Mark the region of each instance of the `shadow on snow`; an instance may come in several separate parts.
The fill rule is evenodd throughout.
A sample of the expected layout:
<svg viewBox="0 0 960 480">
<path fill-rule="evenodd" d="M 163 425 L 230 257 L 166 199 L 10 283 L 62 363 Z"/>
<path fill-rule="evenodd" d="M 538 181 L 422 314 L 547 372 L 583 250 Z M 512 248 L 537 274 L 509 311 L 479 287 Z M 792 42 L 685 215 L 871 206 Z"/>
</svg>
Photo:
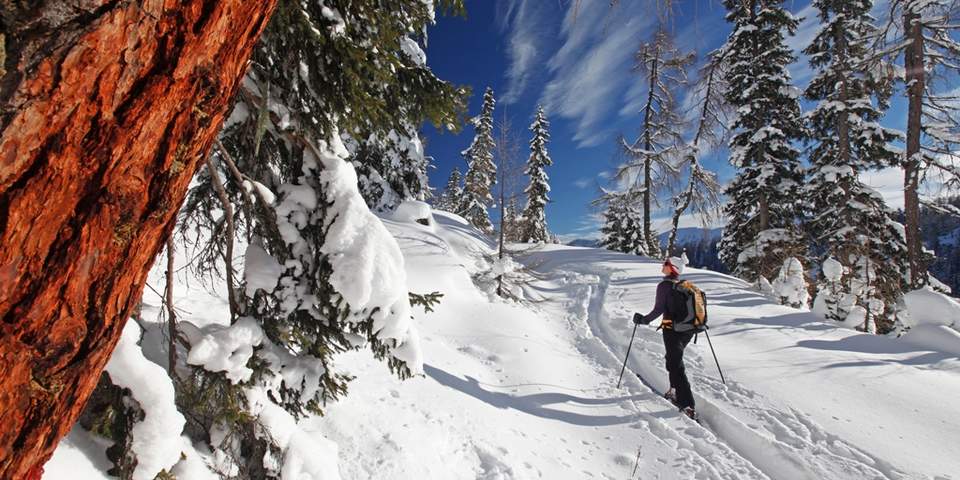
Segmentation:
<svg viewBox="0 0 960 480">
<path fill-rule="evenodd" d="M 640 416 L 636 414 L 618 416 L 614 415 L 586 415 L 545 407 L 545 405 L 572 403 L 583 405 L 610 405 L 632 400 L 642 399 L 651 395 L 624 396 L 609 398 L 587 398 L 561 393 L 542 393 L 526 395 L 516 395 L 488 390 L 482 387 L 476 379 L 469 376 L 461 378 L 438 368 L 424 364 L 425 374 L 440 384 L 453 388 L 498 408 L 505 409 L 514 409 L 527 414 L 581 426 L 609 426 L 629 423 L 639 420 Z"/>
</svg>

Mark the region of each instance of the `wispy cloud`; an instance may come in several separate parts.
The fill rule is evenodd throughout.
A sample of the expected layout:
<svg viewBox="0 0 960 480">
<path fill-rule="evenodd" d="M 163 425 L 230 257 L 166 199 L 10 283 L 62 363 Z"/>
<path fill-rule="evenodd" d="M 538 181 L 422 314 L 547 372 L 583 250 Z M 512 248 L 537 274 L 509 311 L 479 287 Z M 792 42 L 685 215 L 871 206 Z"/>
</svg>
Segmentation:
<svg viewBox="0 0 960 480">
<path fill-rule="evenodd" d="M 624 2 L 612 8 L 607 0 L 583 0 L 569 3 L 560 36 L 561 46 L 552 56 L 547 64 L 551 77 L 544 90 L 541 100 L 556 115 L 571 120 L 576 124 L 574 140 L 582 147 L 596 145 L 613 137 L 615 131 L 608 120 L 626 100 L 625 91 L 629 95 L 629 82 L 634 79 L 628 73 L 631 67 L 633 54 L 645 36 L 649 35 L 656 15 L 650 15 L 649 5 L 639 2 Z"/>
<path fill-rule="evenodd" d="M 515 103 L 524 92 L 531 80 L 541 68 L 547 54 L 546 47 L 549 42 L 549 37 L 556 34 L 555 22 L 543 21 L 556 13 L 551 10 L 556 8 L 553 3 L 540 0 L 499 0 L 497 6 L 497 24 L 501 32 L 507 36 L 506 49 L 509 65 L 506 73 L 507 81 L 506 90 L 499 100 L 506 104 Z"/>
<path fill-rule="evenodd" d="M 584 177 L 577 180 L 573 182 L 575 186 L 581 189 L 587 188 L 594 182 L 594 178 Z"/>
</svg>

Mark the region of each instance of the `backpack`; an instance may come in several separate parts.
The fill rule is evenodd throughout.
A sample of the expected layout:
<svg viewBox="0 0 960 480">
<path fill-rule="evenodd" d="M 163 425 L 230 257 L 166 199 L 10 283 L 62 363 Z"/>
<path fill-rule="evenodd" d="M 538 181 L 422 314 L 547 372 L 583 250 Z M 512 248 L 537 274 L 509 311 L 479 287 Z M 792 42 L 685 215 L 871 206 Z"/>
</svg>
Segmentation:
<svg viewBox="0 0 960 480">
<path fill-rule="evenodd" d="M 700 332 L 707 328 L 707 303 L 705 294 L 691 282 L 686 280 L 674 282 L 667 304 L 666 312 L 670 314 L 672 322 L 672 329 L 677 332 L 685 332 L 689 331 Z"/>
</svg>

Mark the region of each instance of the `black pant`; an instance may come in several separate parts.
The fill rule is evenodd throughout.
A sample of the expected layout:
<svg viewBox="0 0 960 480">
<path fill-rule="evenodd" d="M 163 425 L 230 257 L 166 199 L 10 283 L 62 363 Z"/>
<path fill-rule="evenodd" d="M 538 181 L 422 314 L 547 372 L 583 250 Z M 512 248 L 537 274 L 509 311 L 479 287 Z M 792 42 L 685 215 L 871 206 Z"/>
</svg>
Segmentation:
<svg viewBox="0 0 960 480">
<path fill-rule="evenodd" d="M 670 387 L 675 389 L 679 408 L 694 407 L 695 403 L 685 371 L 683 360 L 683 355 L 684 349 L 693 337 L 694 332 L 676 332 L 670 329 L 663 329 L 663 338 L 665 349 L 665 354 L 666 368 L 669 374 Z"/>
</svg>

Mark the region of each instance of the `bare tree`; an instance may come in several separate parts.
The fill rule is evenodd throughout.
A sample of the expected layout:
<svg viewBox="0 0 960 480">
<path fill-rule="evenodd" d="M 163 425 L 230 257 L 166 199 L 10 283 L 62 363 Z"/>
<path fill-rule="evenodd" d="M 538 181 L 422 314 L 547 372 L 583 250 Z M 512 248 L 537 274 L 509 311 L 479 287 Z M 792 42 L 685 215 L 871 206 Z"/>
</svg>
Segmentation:
<svg viewBox="0 0 960 480">
<path fill-rule="evenodd" d="M 911 285 L 917 287 L 926 283 L 926 269 L 928 261 L 923 254 L 920 232 L 920 209 L 919 186 L 927 170 L 932 168 L 945 177 L 947 183 L 960 185 L 960 170 L 956 166 L 953 152 L 960 143 L 960 90 L 956 89 L 955 79 L 960 72 L 960 43 L 956 39 L 960 24 L 960 3 L 956 0 L 891 0 L 888 23 L 878 36 L 876 49 L 881 56 L 898 57 L 903 54 L 903 75 L 908 101 L 907 116 L 906 149 L 902 162 L 904 173 L 904 203 L 906 236 Z"/>
<path fill-rule="evenodd" d="M 522 171 L 522 166 L 518 160 L 520 153 L 520 143 L 504 108 L 501 120 L 496 123 L 495 157 L 499 159 L 499 164 L 497 173 L 498 191 L 500 210 L 500 220 L 498 248 L 498 258 L 502 261 L 505 255 L 509 255 L 506 246 L 506 241 L 517 241 L 519 221 L 515 210 L 508 216 L 507 206 L 516 203 Z M 497 277 L 497 292 L 498 296 L 504 296 L 503 285 L 503 274 Z"/>
<path fill-rule="evenodd" d="M 671 229 L 668 239 L 667 252 L 675 253 L 677 232 L 680 218 L 691 206 L 705 226 L 718 214 L 721 207 L 720 195 L 722 188 L 715 173 L 706 169 L 700 162 L 700 157 L 705 149 L 721 143 L 725 136 L 729 107 L 724 98 L 726 86 L 723 73 L 723 53 L 721 49 L 711 53 L 705 65 L 701 68 L 699 79 L 694 89 L 694 95 L 699 103 L 694 136 L 687 148 L 679 169 L 688 166 L 687 188 L 674 198 L 674 209 Z"/>
<path fill-rule="evenodd" d="M 643 222 L 643 237 L 648 252 L 659 251 L 659 242 L 652 229 L 650 220 L 655 176 L 659 187 L 665 186 L 668 182 L 676 179 L 678 173 L 674 159 L 680 151 L 684 121 L 678 110 L 676 93 L 687 85 L 686 70 L 695 58 L 692 53 L 683 54 L 674 46 L 670 34 L 662 26 L 655 33 L 651 41 L 643 44 L 635 56 L 636 61 L 634 70 L 643 76 L 647 84 L 647 97 L 643 107 L 643 123 L 639 137 L 631 144 L 621 137 L 620 142 L 629 159 L 617 172 L 617 180 L 640 184 L 634 189 L 642 196 Z"/>
</svg>

